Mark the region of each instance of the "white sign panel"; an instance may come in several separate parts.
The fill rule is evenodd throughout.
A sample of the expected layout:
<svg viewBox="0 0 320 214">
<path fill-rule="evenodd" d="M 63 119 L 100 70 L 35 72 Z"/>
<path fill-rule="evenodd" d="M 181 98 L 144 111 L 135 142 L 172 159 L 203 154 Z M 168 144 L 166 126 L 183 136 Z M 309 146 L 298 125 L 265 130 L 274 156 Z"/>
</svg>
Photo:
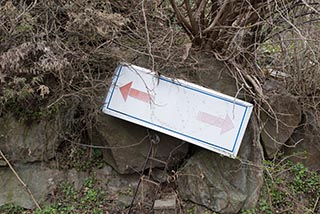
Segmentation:
<svg viewBox="0 0 320 214">
<path fill-rule="evenodd" d="M 172 79 L 161 76 L 159 77 L 149 70 L 137 66 L 129 65 L 119 65 L 113 78 L 112 84 L 108 92 L 103 109 L 104 113 L 138 124 L 183 140 L 222 154 L 235 158 L 237 154 L 253 108 L 252 104 L 243 101 L 197 85 L 181 80 Z"/>
</svg>

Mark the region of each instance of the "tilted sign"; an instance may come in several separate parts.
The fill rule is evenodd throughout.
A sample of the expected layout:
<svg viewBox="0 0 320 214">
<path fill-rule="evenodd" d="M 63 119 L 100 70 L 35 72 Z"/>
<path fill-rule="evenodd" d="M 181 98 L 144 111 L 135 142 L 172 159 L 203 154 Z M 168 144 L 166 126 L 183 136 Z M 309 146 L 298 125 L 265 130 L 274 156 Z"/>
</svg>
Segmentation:
<svg viewBox="0 0 320 214">
<path fill-rule="evenodd" d="M 253 108 L 252 104 L 243 101 L 197 85 L 181 80 L 167 78 L 163 76 L 159 76 L 147 69 L 131 65 L 119 65 L 114 75 L 112 84 L 108 92 L 103 109 L 104 113 L 138 124 L 183 140 L 222 154 L 235 158 L 239 149 L 246 128 Z"/>
</svg>

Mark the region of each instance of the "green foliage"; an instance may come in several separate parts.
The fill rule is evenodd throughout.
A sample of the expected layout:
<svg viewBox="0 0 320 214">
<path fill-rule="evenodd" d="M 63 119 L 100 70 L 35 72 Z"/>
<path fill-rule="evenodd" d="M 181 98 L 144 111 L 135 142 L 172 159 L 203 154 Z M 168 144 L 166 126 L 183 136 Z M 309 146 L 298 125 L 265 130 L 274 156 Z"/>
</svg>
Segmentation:
<svg viewBox="0 0 320 214">
<path fill-rule="evenodd" d="M 59 152 L 58 159 L 59 162 L 64 163 L 59 166 L 63 169 L 74 168 L 79 171 L 89 171 L 93 168 L 100 168 L 103 166 L 104 160 L 103 162 L 103 157 L 102 150 L 100 149 L 81 146 L 77 145 L 73 145 L 69 143 L 65 143 L 61 148 Z"/>
<path fill-rule="evenodd" d="M 60 187 L 62 192 L 64 195 L 66 200 L 76 200 L 77 198 L 78 193 L 72 184 L 68 182 L 62 182 Z"/>
<path fill-rule="evenodd" d="M 22 208 L 18 206 L 16 206 L 12 204 L 8 204 L 6 205 L 0 206 L 0 213 L 3 214 L 1 213 L 6 214 L 20 214 L 25 212 L 25 209 Z"/>
<path fill-rule="evenodd" d="M 37 214 L 58 214 L 58 210 L 57 207 L 52 206 L 49 206 L 45 207 L 41 210 L 37 210 L 36 213 Z"/>
<path fill-rule="evenodd" d="M 272 42 L 268 41 L 264 43 L 260 46 L 262 52 L 267 54 L 271 54 L 280 53 L 281 49 L 280 45 L 278 44 L 270 43 Z"/>
<path fill-rule="evenodd" d="M 122 193 L 128 195 L 130 196 L 133 196 L 133 191 L 134 191 L 131 184 L 130 184 L 125 192 Z"/>
<path fill-rule="evenodd" d="M 66 181 L 61 183 L 58 189 L 57 194 L 56 200 L 51 204 L 45 207 L 41 210 L 38 209 L 34 211 L 37 214 L 65 214 L 82 213 L 86 213 L 101 214 L 108 210 L 108 205 L 109 201 L 106 200 L 106 195 L 104 190 L 98 185 L 98 181 L 92 177 L 90 177 L 85 180 L 82 188 L 77 191 L 72 183 Z"/>
<path fill-rule="evenodd" d="M 251 210 L 246 210 L 242 211 L 242 214 L 262 214 L 285 213 L 289 214 L 294 213 L 315 213 L 320 211 L 320 206 L 317 201 L 320 196 L 320 176 L 318 172 L 313 172 L 300 163 L 295 164 L 289 161 L 269 161 L 265 161 L 265 181 L 257 207 Z"/>
<path fill-rule="evenodd" d="M 299 163 L 293 165 L 291 170 L 294 175 L 294 177 L 290 184 L 291 190 L 297 193 L 307 193 L 311 194 L 315 197 L 319 197 L 320 181 L 319 174 L 316 172 L 310 172 L 303 164 Z"/>
<path fill-rule="evenodd" d="M 255 209 L 250 209 L 252 210 L 245 210 L 241 211 L 241 214 L 256 214 Z"/>
<path fill-rule="evenodd" d="M 187 209 L 187 214 L 195 214 L 196 210 L 196 207 L 194 206 L 190 207 L 192 208 Z"/>
</svg>

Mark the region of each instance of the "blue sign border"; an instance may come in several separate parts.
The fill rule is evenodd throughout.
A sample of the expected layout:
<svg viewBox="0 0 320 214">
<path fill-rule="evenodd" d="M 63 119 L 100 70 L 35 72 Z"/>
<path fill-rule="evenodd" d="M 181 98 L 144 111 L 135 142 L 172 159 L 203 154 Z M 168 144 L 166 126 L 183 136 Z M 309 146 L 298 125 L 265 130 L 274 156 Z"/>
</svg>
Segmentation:
<svg viewBox="0 0 320 214">
<path fill-rule="evenodd" d="M 174 133 L 183 136 L 211 146 L 220 149 L 233 153 L 240 134 L 240 132 L 243 127 L 243 122 L 247 113 L 248 108 L 249 107 L 244 105 L 233 100 L 229 100 L 225 98 L 212 94 L 209 93 L 190 86 L 184 85 L 174 81 L 171 79 L 160 76 L 159 79 L 163 81 L 169 82 L 178 86 L 181 87 L 194 91 L 198 92 L 202 94 L 234 104 L 245 108 L 245 111 L 242 118 L 239 129 L 234 142 L 232 150 L 227 149 L 225 148 L 208 142 L 176 131 L 148 121 L 142 119 L 117 110 L 111 108 L 110 105 L 117 83 L 123 67 L 123 65 L 119 65 L 119 66 L 116 72 L 113 82 L 113 87 L 109 100 L 105 103 L 107 103 L 107 109 L 126 116 L 135 119 L 151 125 Z"/>
</svg>

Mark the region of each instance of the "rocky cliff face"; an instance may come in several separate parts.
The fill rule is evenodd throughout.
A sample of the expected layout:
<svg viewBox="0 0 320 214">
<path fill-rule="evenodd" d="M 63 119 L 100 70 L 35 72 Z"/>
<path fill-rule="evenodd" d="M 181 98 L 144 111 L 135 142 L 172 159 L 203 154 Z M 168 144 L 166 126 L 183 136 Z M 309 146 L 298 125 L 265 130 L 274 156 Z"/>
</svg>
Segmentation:
<svg viewBox="0 0 320 214">
<path fill-rule="evenodd" d="M 263 160 L 273 158 L 280 151 L 285 150 L 289 155 L 296 151 L 308 151 L 305 162 L 315 169 L 319 168 L 318 142 L 316 137 L 320 127 L 311 122 L 316 120 L 310 111 L 303 112 L 303 118 L 301 122 L 301 109 L 296 99 L 286 91 L 279 88 L 279 84 L 274 81 L 267 82 L 264 88 L 268 94 L 267 105 L 262 106 L 260 115 L 255 112 L 252 117 L 241 146 L 238 158 L 234 160 L 191 145 L 191 151 L 187 142 L 183 144 L 180 140 L 158 133 L 160 141 L 156 148 L 155 157 L 165 161 L 169 161 L 169 168 L 174 169 L 172 173 L 161 175 L 158 181 L 167 182 L 175 182 L 180 197 L 184 200 L 188 200 L 220 213 L 236 213 L 243 209 L 252 208 L 258 200 L 260 189 L 263 184 Z M 14 167 L 40 203 L 46 201 L 52 192 L 57 188 L 57 184 L 63 180 L 70 180 L 80 187 L 88 173 L 80 172 L 70 169 L 61 170 L 56 168 L 54 163 L 57 159 L 57 152 L 64 140 L 59 133 L 64 132 L 72 132 L 67 125 L 61 125 L 61 120 L 40 120 L 30 123 L 23 122 L 10 115 L 3 115 L 0 119 L 0 148 Z M 87 136 L 76 143 L 96 146 L 101 148 L 105 167 L 101 169 L 93 169 L 100 177 L 112 181 L 105 185 L 116 191 L 129 184 L 135 186 L 139 176 L 134 172 L 141 172 L 150 146 L 147 129 L 100 113 L 96 118 L 95 125 L 86 130 Z M 232 96 L 239 95 L 241 99 L 252 100 L 244 93 L 238 93 L 238 89 L 234 80 L 228 73 L 222 64 L 200 55 L 197 68 L 183 67 L 180 71 L 185 74 L 187 69 L 190 75 L 184 76 L 192 81 Z M 0 158 L 0 205 L 12 203 L 28 208 L 34 208 L 34 204 L 25 190 L 21 186 L 16 177 L 8 167 L 7 162 Z M 161 164 L 148 164 L 147 168 L 161 168 Z M 120 177 L 125 180 L 120 184 L 116 182 Z M 261 118 L 261 124 L 257 123 Z"/>
</svg>

